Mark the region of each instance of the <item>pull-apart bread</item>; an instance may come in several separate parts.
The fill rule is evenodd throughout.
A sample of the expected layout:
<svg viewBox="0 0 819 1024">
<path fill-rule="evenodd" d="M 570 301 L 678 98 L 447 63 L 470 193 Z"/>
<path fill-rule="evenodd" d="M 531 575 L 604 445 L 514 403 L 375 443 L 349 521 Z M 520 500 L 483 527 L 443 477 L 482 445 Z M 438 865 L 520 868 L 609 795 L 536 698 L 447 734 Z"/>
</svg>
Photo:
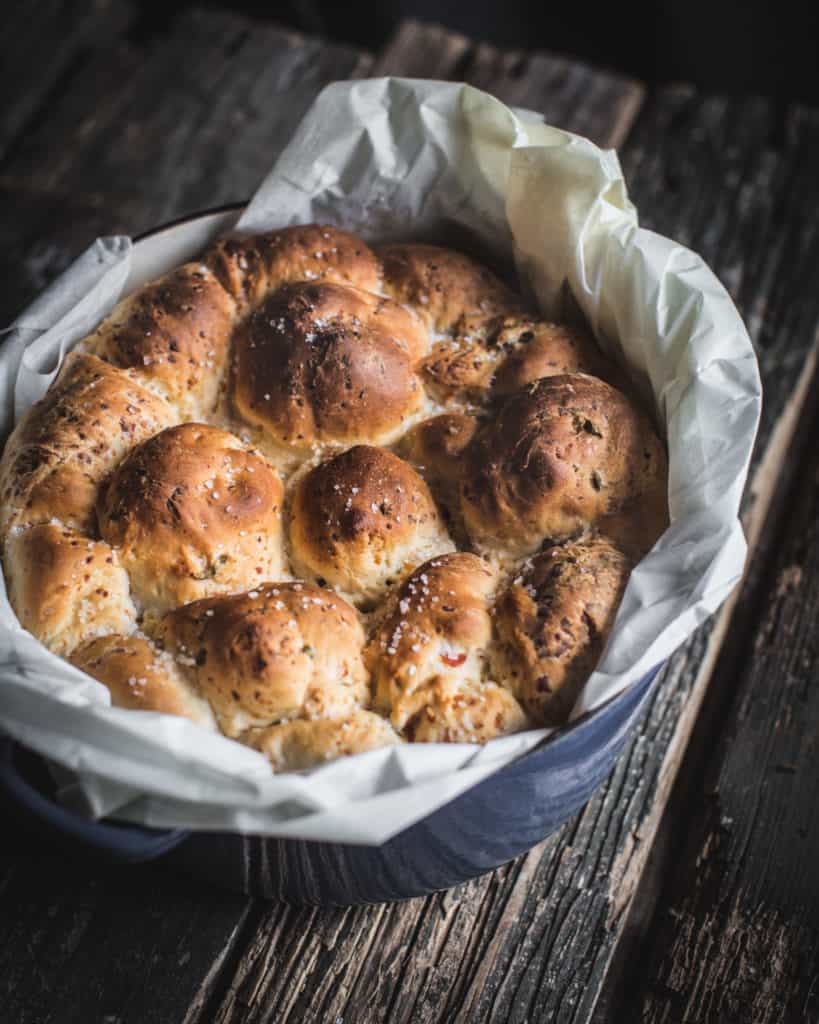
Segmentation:
<svg viewBox="0 0 819 1024">
<path fill-rule="evenodd" d="M 631 568 L 667 525 L 667 459 L 654 425 L 586 330 L 542 320 L 506 282 L 463 253 L 430 245 L 396 243 L 376 252 L 356 236 L 331 226 L 307 225 L 218 242 L 201 256 L 127 297 L 67 359 L 47 394 L 18 422 L 0 462 L 0 537 L 9 598 L 21 624 L 50 649 L 103 683 L 116 707 L 182 716 L 264 753 L 275 771 L 302 770 L 339 757 L 406 742 L 483 742 L 506 733 L 564 722 L 605 646 Z"/>
</svg>

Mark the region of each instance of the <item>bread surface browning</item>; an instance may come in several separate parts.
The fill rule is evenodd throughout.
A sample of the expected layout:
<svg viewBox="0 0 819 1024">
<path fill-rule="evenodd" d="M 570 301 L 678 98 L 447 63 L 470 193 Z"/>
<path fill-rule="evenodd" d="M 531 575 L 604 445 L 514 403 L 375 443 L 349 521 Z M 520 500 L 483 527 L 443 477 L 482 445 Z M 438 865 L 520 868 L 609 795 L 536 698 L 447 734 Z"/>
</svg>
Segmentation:
<svg viewBox="0 0 819 1024">
<path fill-rule="evenodd" d="M 143 610 L 156 614 L 212 594 L 237 592 L 261 581 L 280 578 L 283 570 L 282 525 L 283 486 L 276 470 L 262 457 L 230 433 L 205 424 L 187 423 L 161 432 L 135 448 L 118 466 L 99 494 L 97 513 L 101 535 L 116 549 L 130 576 L 132 592 Z"/>
<path fill-rule="evenodd" d="M 352 233 L 327 225 L 301 225 L 215 243 L 201 256 L 127 296 L 65 362 L 56 381 L 15 427 L 0 461 L 0 537 L 10 601 L 24 628 L 107 686 L 115 706 L 182 716 L 263 753 L 275 771 L 304 770 L 340 757 L 410 742 L 485 742 L 499 735 L 565 721 L 607 641 L 630 571 L 667 526 L 667 458 L 663 443 L 616 368 L 583 328 L 543 321 L 509 285 L 471 256 L 443 247 L 410 243 L 374 249 Z"/>
</svg>

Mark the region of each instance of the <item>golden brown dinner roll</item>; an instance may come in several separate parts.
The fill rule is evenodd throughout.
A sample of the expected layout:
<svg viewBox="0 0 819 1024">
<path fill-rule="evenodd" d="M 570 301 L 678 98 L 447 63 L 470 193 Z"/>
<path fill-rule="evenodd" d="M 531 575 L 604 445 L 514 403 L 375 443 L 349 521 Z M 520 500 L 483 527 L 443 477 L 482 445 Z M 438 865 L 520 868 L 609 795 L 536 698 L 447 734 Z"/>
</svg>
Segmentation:
<svg viewBox="0 0 819 1024">
<path fill-rule="evenodd" d="M 463 526 L 460 508 L 460 480 L 466 464 L 465 451 L 478 429 L 478 420 L 473 416 L 463 413 L 445 413 L 422 421 L 408 431 L 401 440 L 400 453 L 416 467 L 428 483 L 451 533 L 458 546 L 468 546 L 468 541 Z"/>
<path fill-rule="evenodd" d="M 429 395 L 441 404 L 456 401 L 468 404 L 480 404 L 488 395 L 495 371 L 501 357 L 499 351 L 491 346 L 481 337 L 459 335 L 439 342 L 434 345 L 429 355 L 421 362 L 420 371 L 424 386 Z"/>
<path fill-rule="evenodd" d="M 508 397 L 496 418 L 488 424 L 468 449 L 468 463 L 461 487 L 463 517 L 471 539 L 481 552 L 513 558 L 534 552 L 544 540 L 560 540 L 630 506 L 656 490 L 667 474 L 666 453 L 647 416 L 619 391 L 599 379 L 579 373 L 540 379 Z"/>
<path fill-rule="evenodd" d="M 373 690 L 376 707 L 391 714 L 393 723 L 401 729 L 406 720 L 402 705 L 408 696 L 440 675 L 454 676 L 456 680 L 477 684 L 485 677 L 486 649 L 491 639 L 492 628 L 488 602 L 494 586 L 494 572 L 477 556 L 463 551 L 435 557 L 415 570 L 391 596 L 368 643 L 365 657 L 372 673 Z"/>
<path fill-rule="evenodd" d="M 406 419 L 418 412 L 425 399 L 414 365 L 427 337 L 411 314 L 389 300 L 337 284 L 297 284 L 284 287 L 263 304 L 240 328 L 235 339 L 231 397 L 238 414 L 246 421 L 260 428 L 272 445 L 302 454 L 323 443 L 351 444 L 360 441 L 389 444 L 402 430 Z"/>
<path fill-rule="evenodd" d="M 427 479 L 456 485 L 464 468 L 464 454 L 478 428 L 478 420 L 473 416 L 463 413 L 444 413 L 419 422 L 402 438 L 400 448 L 405 457 L 417 467 Z"/>
<path fill-rule="evenodd" d="M 106 685 L 116 706 L 182 715 L 262 751 L 276 771 L 301 770 L 344 755 L 405 742 L 481 742 L 536 724 L 563 721 L 601 652 L 632 563 L 652 545 L 668 521 L 666 452 L 652 425 L 586 330 L 542 321 L 488 268 L 455 250 L 420 244 L 389 244 L 379 256 L 350 232 L 314 223 L 223 241 L 125 299 L 65 363 L 55 382 L 15 429 L 0 463 L 0 539 L 10 599 L 24 627 Z"/>
<path fill-rule="evenodd" d="M 427 485 L 409 464 L 387 450 L 358 445 L 313 468 L 294 484 L 290 514 L 291 559 L 298 574 L 328 582 L 358 604 L 369 605 L 419 563 L 436 554 L 452 550 L 453 545 Z"/>
<path fill-rule="evenodd" d="M 206 266 L 191 262 L 145 286 L 118 304 L 112 313 L 83 344 L 84 349 L 121 367 L 132 367 L 139 379 L 156 390 L 178 410 L 182 419 L 199 419 L 213 412 L 226 365 L 230 334 L 234 325 L 236 303 Z"/>
<path fill-rule="evenodd" d="M 307 769 L 338 758 L 400 743 L 401 739 L 383 717 L 370 711 L 356 709 L 344 717 L 329 719 L 299 719 L 261 729 L 251 729 L 241 737 L 241 741 L 264 754 L 270 761 L 274 771 L 281 772 Z"/>
<path fill-rule="evenodd" d="M 362 658 L 364 634 L 356 613 L 340 596 L 304 582 L 265 583 L 245 594 L 201 600 L 172 611 L 161 621 L 158 635 L 202 695 L 210 702 L 222 730 L 233 738 L 250 727 L 268 726 L 284 719 L 304 717 L 338 717 L 348 714 L 355 705 L 369 703 L 368 677 Z"/>
<path fill-rule="evenodd" d="M 384 271 L 384 290 L 399 301 L 411 307 L 422 317 L 429 328 L 438 333 L 453 333 L 464 318 L 515 314 L 522 310 L 522 300 L 486 267 L 461 252 L 436 246 L 417 244 L 394 244 L 380 250 Z"/>
<path fill-rule="evenodd" d="M 381 265 L 376 256 L 360 238 L 333 226 L 316 224 L 284 228 L 244 238 L 223 240 L 216 243 L 205 255 L 204 262 L 211 267 L 228 292 L 238 301 L 243 309 L 255 306 L 283 284 L 300 281 L 318 281 L 350 285 L 371 292 L 381 291 Z"/>
<path fill-rule="evenodd" d="M 425 389 L 439 402 L 483 403 L 487 398 L 504 396 L 539 378 L 580 371 L 609 378 L 612 372 L 590 336 L 578 328 L 541 321 L 525 316 L 502 316 L 491 318 L 468 318 L 459 325 L 457 336 L 439 341 L 420 365 Z"/>
<path fill-rule="evenodd" d="M 144 610 L 155 613 L 213 594 L 236 592 L 263 581 L 280 577 L 282 569 L 282 485 L 275 468 L 232 434 L 205 424 L 188 423 L 167 429 L 135 448 L 117 468 L 101 493 L 98 506 L 99 528 L 104 539 L 118 550 L 121 561 L 130 574 L 133 597 Z"/>
<path fill-rule="evenodd" d="M 21 624 L 55 653 L 64 656 L 89 638 L 112 632 L 129 632 L 134 626 L 135 611 L 129 595 L 128 575 L 119 564 L 115 552 L 105 543 L 91 540 L 74 530 L 60 525 L 42 524 L 26 529 L 15 529 L 9 533 L 5 543 L 4 566 L 11 604 Z"/>
<path fill-rule="evenodd" d="M 460 552 L 436 557 L 418 568 L 391 598 L 368 642 L 365 657 L 371 672 L 375 704 L 408 739 L 427 741 L 481 741 L 524 726 L 525 717 L 511 695 L 496 692 L 501 688 L 488 681 L 487 651 L 493 634 L 489 603 L 494 584 L 493 572 L 477 555 Z"/>
<path fill-rule="evenodd" d="M 507 318 L 497 322 L 490 336 L 492 345 L 502 355 L 491 383 L 493 397 L 504 397 L 541 378 L 581 372 L 613 381 L 616 371 L 600 351 L 591 335 L 580 327 L 522 318 Z"/>
<path fill-rule="evenodd" d="M 0 469 L 0 525 L 4 534 L 11 526 L 41 523 L 55 519 L 89 533 L 95 530 L 94 506 L 98 484 L 129 449 L 179 419 L 177 412 L 163 400 L 134 381 L 132 376 L 87 353 L 68 356 L 57 380 L 20 421 L 6 444 Z"/>
<path fill-rule="evenodd" d="M 567 718 L 582 686 L 597 664 L 610 630 L 630 572 L 627 558 L 603 537 L 589 536 L 545 551 L 529 560 L 522 571 L 497 602 L 495 616 L 498 641 L 493 653 L 493 669 L 497 677 L 505 679 L 533 720 L 542 725 L 558 725 Z"/>
<path fill-rule="evenodd" d="M 159 712 L 188 718 L 210 730 L 216 731 L 215 719 L 208 703 L 199 696 L 179 671 L 175 661 L 169 653 L 160 650 L 144 635 L 132 634 L 128 636 L 112 635 L 97 638 L 86 643 L 72 653 L 70 660 L 76 666 L 104 684 L 110 692 L 112 705 L 118 707 Z"/>
<path fill-rule="evenodd" d="M 402 713 L 407 715 L 402 735 L 410 742 L 467 743 L 484 743 L 496 737 L 520 731 L 531 725 L 519 703 L 509 690 L 491 681 L 472 684 L 439 675 L 419 689 L 410 694 L 402 705 Z"/>
</svg>

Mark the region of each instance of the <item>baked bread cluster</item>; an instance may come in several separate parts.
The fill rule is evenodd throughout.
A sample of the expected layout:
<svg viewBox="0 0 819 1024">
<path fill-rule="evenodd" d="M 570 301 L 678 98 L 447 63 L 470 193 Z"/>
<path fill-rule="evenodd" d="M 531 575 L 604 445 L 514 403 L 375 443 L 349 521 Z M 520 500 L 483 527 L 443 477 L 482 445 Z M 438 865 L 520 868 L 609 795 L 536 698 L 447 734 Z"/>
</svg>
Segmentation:
<svg viewBox="0 0 819 1024">
<path fill-rule="evenodd" d="M 478 742 L 526 728 L 563 723 L 601 653 L 633 562 L 649 548 L 666 525 L 667 454 L 650 421 L 584 329 L 542 321 L 498 276 L 463 253 L 423 244 L 396 244 L 375 252 L 352 233 L 313 224 L 218 242 L 201 256 L 130 296 L 67 358 L 55 383 L 14 429 L 0 464 L 0 528 L 9 598 L 21 624 L 51 649 L 106 685 L 116 706 L 183 716 L 263 752 L 277 771 L 304 769 L 329 759 L 401 742 Z"/>
</svg>

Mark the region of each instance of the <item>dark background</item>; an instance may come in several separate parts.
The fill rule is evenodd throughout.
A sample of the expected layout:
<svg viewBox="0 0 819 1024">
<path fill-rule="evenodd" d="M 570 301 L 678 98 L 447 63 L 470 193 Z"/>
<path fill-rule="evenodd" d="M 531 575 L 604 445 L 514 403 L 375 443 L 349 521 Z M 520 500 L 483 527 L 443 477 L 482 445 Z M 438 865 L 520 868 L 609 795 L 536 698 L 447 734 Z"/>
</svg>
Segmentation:
<svg viewBox="0 0 819 1024">
<path fill-rule="evenodd" d="M 370 49 L 382 46 L 402 18 L 413 17 L 440 24 L 478 40 L 490 41 L 500 48 L 543 49 L 579 58 L 621 71 L 653 85 L 686 80 L 709 92 L 764 94 L 779 100 L 819 104 L 819 5 L 813 0 L 800 4 L 773 0 L 695 0 L 625 3 L 575 0 L 558 4 L 540 0 L 354 0 L 223 0 L 209 4 Z M 141 0 L 144 14 L 139 30 L 150 34 L 185 4 Z"/>
</svg>

